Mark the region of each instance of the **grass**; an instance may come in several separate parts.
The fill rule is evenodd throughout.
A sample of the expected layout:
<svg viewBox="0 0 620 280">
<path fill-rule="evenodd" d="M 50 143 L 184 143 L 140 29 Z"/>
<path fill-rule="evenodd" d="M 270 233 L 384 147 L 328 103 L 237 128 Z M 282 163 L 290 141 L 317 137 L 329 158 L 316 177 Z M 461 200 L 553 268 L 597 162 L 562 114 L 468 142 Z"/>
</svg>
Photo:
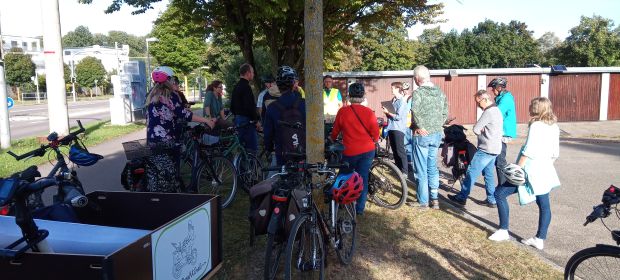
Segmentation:
<svg viewBox="0 0 620 280">
<path fill-rule="evenodd" d="M 364 216 L 359 218 L 357 248 L 352 264 L 346 267 L 341 265 L 331 247 L 329 252 L 326 279 L 532 279 L 562 279 L 562 273 L 541 259 L 529 250 L 510 242 L 497 243 L 487 240 L 489 232 L 474 225 L 449 208 L 439 210 L 419 210 L 404 206 L 397 210 L 388 210 L 369 203 Z M 248 201 L 246 193 L 238 193 L 232 208 L 224 210 L 223 220 L 224 244 L 224 263 L 222 269 L 215 275 L 215 279 L 262 279 L 265 242 L 265 236 L 259 236 L 253 248 L 249 246 L 249 225 L 246 218 Z"/>
<path fill-rule="evenodd" d="M 118 126 L 110 125 L 109 121 L 90 123 L 84 127 L 86 130 L 85 135 L 82 139 L 87 148 L 98 144 L 113 138 L 121 136 L 144 128 L 144 125 L 134 124 L 123 126 Z M 47 156 L 31 158 L 26 160 L 17 161 L 7 153 L 7 150 L 0 150 L 0 177 L 5 177 L 11 174 L 22 170 L 32 165 L 39 165 L 48 161 L 49 152 Z M 19 155 L 30 151 L 39 147 L 40 144 L 35 137 L 31 137 L 11 142 L 12 146 L 9 150 Z M 65 151 L 69 148 L 63 147 Z M 70 130 L 74 131 L 75 127 Z"/>
</svg>

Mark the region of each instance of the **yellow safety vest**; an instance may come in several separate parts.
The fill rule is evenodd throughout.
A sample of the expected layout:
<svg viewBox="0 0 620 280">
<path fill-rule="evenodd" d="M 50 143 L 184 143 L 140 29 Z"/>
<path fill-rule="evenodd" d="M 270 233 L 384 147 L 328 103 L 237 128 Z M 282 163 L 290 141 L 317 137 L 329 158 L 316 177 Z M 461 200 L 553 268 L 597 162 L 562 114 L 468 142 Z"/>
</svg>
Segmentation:
<svg viewBox="0 0 620 280">
<path fill-rule="evenodd" d="M 324 89 L 323 91 L 324 111 L 324 115 L 329 115 L 336 116 L 339 109 L 338 102 L 338 96 L 339 90 L 336 88 L 332 88 L 331 87 L 329 97 Z"/>
</svg>

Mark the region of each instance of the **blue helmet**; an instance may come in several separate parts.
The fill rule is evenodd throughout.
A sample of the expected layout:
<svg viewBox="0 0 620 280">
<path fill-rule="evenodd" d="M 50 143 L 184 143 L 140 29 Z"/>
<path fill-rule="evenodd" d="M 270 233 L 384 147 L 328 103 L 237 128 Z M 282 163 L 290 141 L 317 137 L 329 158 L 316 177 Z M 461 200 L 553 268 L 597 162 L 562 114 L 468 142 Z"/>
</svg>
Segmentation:
<svg viewBox="0 0 620 280">
<path fill-rule="evenodd" d="M 91 153 L 77 145 L 72 145 L 69 152 L 69 160 L 79 166 L 89 166 L 93 165 L 97 162 L 104 157 L 98 154 Z"/>
</svg>

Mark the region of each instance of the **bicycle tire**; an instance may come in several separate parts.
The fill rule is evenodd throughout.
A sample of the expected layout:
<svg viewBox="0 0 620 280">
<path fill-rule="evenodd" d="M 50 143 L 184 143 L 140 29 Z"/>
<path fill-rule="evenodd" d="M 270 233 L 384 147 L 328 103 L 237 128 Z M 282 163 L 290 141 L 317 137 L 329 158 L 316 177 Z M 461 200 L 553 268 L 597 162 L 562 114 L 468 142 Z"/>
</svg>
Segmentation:
<svg viewBox="0 0 620 280">
<path fill-rule="evenodd" d="M 369 196 L 379 206 L 390 209 L 397 209 L 403 205 L 408 195 L 408 187 L 404 175 L 396 165 L 389 161 L 379 158 L 375 158 L 371 166 L 369 174 Z M 394 200 L 389 199 L 390 195 L 394 197 Z"/>
<path fill-rule="evenodd" d="M 278 267 L 280 266 L 280 259 L 285 248 L 285 242 L 279 242 L 275 239 L 278 237 L 277 234 L 268 234 L 267 240 L 267 244 L 265 252 L 264 277 L 267 280 L 276 279 L 278 271 Z"/>
<path fill-rule="evenodd" d="M 343 265 L 347 265 L 351 263 L 356 247 L 356 216 L 355 203 L 351 203 L 346 205 L 338 205 L 336 227 L 334 234 L 336 245 L 335 250 L 340 261 Z"/>
<path fill-rule="evenodd" d="M 326 259 L 325 245 L 322 233 L 317 222 L 310 219 L 312 215 L 301 215 L 291 228 L 286 246 L 285 265 L 285 275 L 284 279 L 288 280 L 301 278 L 306 279 L 324 279 L 325 257 Z M 319 259 L 315 260 L 312 256 L 316 250 Z M 293 275 L 297 275 L 295 278 Z"/>
<path fill-rule="evenodd" d="M 605 245 L 598 245 L 595 247 L 584 249 L 576 253 L 570 258 L 565 267 L 564 278 L 569 280 L 578 279 L 614 279 L 620 275 L 620 247 Z"/>
<path fill-rule="evenodd" d="M 231 161 L 225 157 L 221 156 L 212 156 L 207 158 L 204 162 L 200 164 L 197 175 L 197 185 L 199 193 L 217 195 L 221 195 L 222 208 L 225 208 L 231 205 L 235 197 L 237 189 L 237 179 L 235 167 Z"/>
<path fill-rule="evenodd" d="M 236 168 L 242 191 L 243 190 L 247 193 L 249 193 L 249 189 L 256 184 L 264 180 L 264 175 L 262 169 L 262 164 L 255 155 L 247 153 L 246 155 L 240 154 L 236 155 L 234 159 L 233 163 Z"/>
</svg>

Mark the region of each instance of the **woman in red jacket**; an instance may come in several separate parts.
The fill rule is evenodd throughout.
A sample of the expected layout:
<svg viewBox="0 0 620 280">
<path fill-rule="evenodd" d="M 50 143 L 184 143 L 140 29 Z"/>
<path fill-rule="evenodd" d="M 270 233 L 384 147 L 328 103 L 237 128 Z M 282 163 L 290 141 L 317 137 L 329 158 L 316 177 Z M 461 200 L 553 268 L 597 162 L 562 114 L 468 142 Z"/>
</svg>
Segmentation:
<svg viewBox="0 0 620 280">
<path fill-rule="evenodd" d="M 364 210 L 368 191 L 368 182 L 369 172 L 375 153 L 375 144 L 378 140 L 379 135 L 379 131 L 376 117 L 371 109 L 360 104 L 364 101 L 365 90 L 363 84 L 359 83 L 354 83 L 349 86 L 348 93 L 349 101 L 351 105 L 340 108 L 336 116 L 333 128 L 330 137 L 333 141 L 342 132 L 343 143 L 345 148 L 343 154 L 343 160 L 349 164 L 363 179 L 364 183 L 364 189 L 360 197 L 357 202 L 356 209 L 358 215 L 362 215 Z"/>
</svg>

